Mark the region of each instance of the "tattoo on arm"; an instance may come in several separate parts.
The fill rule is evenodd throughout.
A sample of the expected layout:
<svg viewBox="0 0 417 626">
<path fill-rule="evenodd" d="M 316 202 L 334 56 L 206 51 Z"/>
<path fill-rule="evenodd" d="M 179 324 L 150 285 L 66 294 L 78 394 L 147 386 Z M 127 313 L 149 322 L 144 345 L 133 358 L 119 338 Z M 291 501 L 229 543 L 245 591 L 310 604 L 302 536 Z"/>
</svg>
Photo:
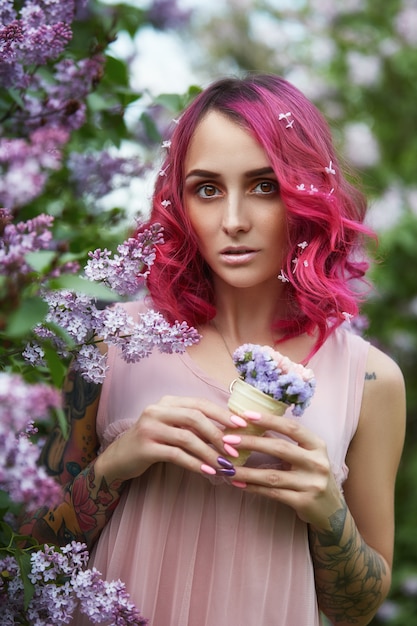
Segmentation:
<svg viewBox="0 0 417 626">
<path fill-rule="evenodd" d="M 110 518 L 120 498 L 125 483 L 121 481 L 113 481 L 109 486 L 104 478 L 97 484 L 93 462 L 78 474 L 74 481 L 69 483 L 63 490 L 63 499 L 56 507 L 49 509 L 45 507 L 35 512 L 31 519 L 27 519 L 21 527 L 21 534 L 30 534 L 40 543 L 44 542 L 62 546 L 72 541 L 78 541 L 86 543 L 89 549 L 93 546 L 100 533 Z"/>
<path fill-rule="evenodd" d="M 310 543 L 315 572 L 317 592 L 321 608 L 334 623 L 342 621 L 354 624 L 359 622 L 365 616 L 374 614 L 382 601 L 382 586 L 386 568 L 385 563 L 381 557 L 364 542 L 357 529 L 345 503 L 329 520 L 330 530 L 320 531 L 310 528 Z"/>
<path fill-rule="evenodd" d="M 377 378 L 375 371 L 371 372 L 366 372 L 365 375 L 365 380 L 376 380 Z"/>
</svg>

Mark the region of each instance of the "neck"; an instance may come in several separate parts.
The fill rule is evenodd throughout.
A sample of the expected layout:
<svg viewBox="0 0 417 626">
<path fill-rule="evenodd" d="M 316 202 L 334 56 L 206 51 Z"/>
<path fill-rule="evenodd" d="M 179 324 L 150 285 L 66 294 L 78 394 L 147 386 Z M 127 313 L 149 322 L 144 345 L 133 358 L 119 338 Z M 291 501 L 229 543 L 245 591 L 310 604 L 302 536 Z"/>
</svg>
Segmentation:
<svg viewBox="0 0 417 626">
<path fill-rule="evenodd" d="M 279 337 L 272 333 L 273 322 L 280 317 L 285 317 L 286 303 L 280 292 L 274 294 L 269 287 L 268 292 L 261 294 L 259 290 L 255 293 L 251 290 L 232 290 L 216 292 L 216 307 L 217 311 L 214 323 L 216 329 L 228 342 L 229 347 L 248 342 L 273 344 Z"/>
</svg>

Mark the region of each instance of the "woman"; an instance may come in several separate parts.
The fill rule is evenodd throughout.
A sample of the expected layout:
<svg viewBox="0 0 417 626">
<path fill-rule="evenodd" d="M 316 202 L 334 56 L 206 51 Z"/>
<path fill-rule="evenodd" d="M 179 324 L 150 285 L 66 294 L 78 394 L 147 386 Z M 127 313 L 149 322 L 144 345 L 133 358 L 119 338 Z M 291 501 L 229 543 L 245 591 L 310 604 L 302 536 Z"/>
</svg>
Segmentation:
<svg viewBox="0 0 417 626">
<path fill-rule="evenodd" d="M 34 521 L 32 532 L 39 539 L 64 543 L 75 536 L 93 546 L 91 561 L 108 579 L 123 578 L 136 604 L 153 626 L 273 625 L 312 626 L 320 624 L 320 609 L 335 624 L 368 624 L 388 593 L 391 575 L 394 525 L 393 499 L 395 478 L 403 444 L 405 417 L 403 378 L 395 362 L 345 327 L 358 310 L 358 287 L 367 266 L 363 253 L 365 201 L 342 175 L 327 126 L 315 107 L 291 84 L 273 75 L 252 75 L 243 79 L 223 79 L 204 90 L 182 115 L 171 137 L 171 147 L 156 182 L 151 221 L 163 224 L 166 243 L 160 247 L 148 281 L 151 301 L 127 304 L 132 315 L 150 305 L 160 310 L 170 322 L 180 318 L 197 327 L 203 338 L 183 355 L 156 354 L 135 364 L 126 364 L 113 349 L 109 349 L 109 372 L 99 398 L 98 391 L 75 377 L 68 383 L 67 398 L 70 433 L 69 441 L 51 440 L 45 450 L 45 461 L 63 483 L 69 481 L 66 503 Z M 227 408 L 230 383 L 238 376 L 230 355 L 241 343 L 271 344 L 294 361 L 308 363 L 318 381 L 315 396 L 301 419 L 253 413 L 232 417 Z M 224 427 L 241 427 L 255 420 L 269 431 L 265 438 L 240 434 L 223 438 Z M 224 456 L 238 457 L 240 447 L 253 451 L 245 467 L 233 467 Z"/>
</svg>

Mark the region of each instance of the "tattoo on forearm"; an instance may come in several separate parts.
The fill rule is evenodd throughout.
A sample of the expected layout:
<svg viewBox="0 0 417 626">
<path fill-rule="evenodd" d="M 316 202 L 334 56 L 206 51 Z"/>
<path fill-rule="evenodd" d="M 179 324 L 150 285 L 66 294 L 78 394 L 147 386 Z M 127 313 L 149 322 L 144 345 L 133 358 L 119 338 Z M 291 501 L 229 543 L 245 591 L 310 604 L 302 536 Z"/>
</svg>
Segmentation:
<svg viewBox="0 0 417 626">
<path fill-rule="evenodd" d="M 31 519 L 26 519 L 21 529 L 22 534 L 30 534 L 41 543 L 45 542 L 62 546 L 74 540 L 84 542 L 91 548 L 115 509 L 122 493 L 124 485 L 123 481 L 113 481 L 109 486 L 104 478 L 97 485 L 94 467 L 94 462 L 78 474 L 76 479 L 65 487 L 61 503 L 54 508 L 48 510 L 46 507 L 35 512 Z"/>
<path fill-rule="evenodd" d="M 71 371 L 66 386 L 63 399 L 63 406 L 71 436 L 71 442 L 64 437 L 61 429 L 58 425 L 53 429 L 43 450 L 40 460 L 50 475 L 59 477 L 61 484 L 65 484 L 93 460 L 97 453 L 97 438 L 95 430 L 95 415 L 101 386 L 85 381 L 79 373 Z M 94 413 L 94 419 L 88 419 L 89 412 Z"/>
<path fill-rule="evenodd" d="M 342 621 L 356 624 L 364 615 L 373 614 L 381 603 L 382 595 L 382 582 L 386 569 L 383 559 L 363 541 L 345 505 L 329 519 L 331 529 L 327 531 L 317 531 L 310 528 L 310 540 L 312 556 L 315 568 L 316 587 L 320 605 L 330 619 L 336 623 Z"/>
</svg>

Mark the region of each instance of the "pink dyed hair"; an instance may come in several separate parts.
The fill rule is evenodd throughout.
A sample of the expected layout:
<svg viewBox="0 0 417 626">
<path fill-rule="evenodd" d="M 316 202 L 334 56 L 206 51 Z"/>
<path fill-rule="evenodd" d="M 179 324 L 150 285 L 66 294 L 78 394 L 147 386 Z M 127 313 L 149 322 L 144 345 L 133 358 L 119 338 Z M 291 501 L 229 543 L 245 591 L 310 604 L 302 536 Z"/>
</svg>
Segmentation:
<svg viewBox="0 0 417 626">
<path fill-rule="evenodd" d="M 217 81 L 198 95 L 181 116 L 171 138 L 171 146 L 156 182 L 150 222 L 160 222 L 164 228 L 165 243 L 159 249 L 147 283 L 154 305 L 172 322 L 178 319 L 196 325 L 207 323 L 216 313 L 210 270 L 200 255 L 196 238 L 191 228 L 183 202 L 184 162 L 190 141 L 199 122 L 211 110 L 219 111 L 251 133 L 264 149 L 279 181 L 281 197 L 287 209 L 288 236 L 286 261 L 283 265 L 288 299 L 291 304 L 291 318 L 276 321 L 274 326 L 284 331 L 286 337 L 318 331 L 317 350 L 331 332 L 349 316 L 357 315 L 360 296 L 356 283 L 362 280 L 368 267 L 364 246 L 364 236 L 374 235 L 363 223 L 366 210 L 364 195 L 343 176 L 333 145 L 328 125 L 317 109 L 298 89 L 280 77 L 264 74 L 253 74 L 241 79 L 227 78 Z M 299 246 L 307 241 L 308 247 Z"/>
</svg>

